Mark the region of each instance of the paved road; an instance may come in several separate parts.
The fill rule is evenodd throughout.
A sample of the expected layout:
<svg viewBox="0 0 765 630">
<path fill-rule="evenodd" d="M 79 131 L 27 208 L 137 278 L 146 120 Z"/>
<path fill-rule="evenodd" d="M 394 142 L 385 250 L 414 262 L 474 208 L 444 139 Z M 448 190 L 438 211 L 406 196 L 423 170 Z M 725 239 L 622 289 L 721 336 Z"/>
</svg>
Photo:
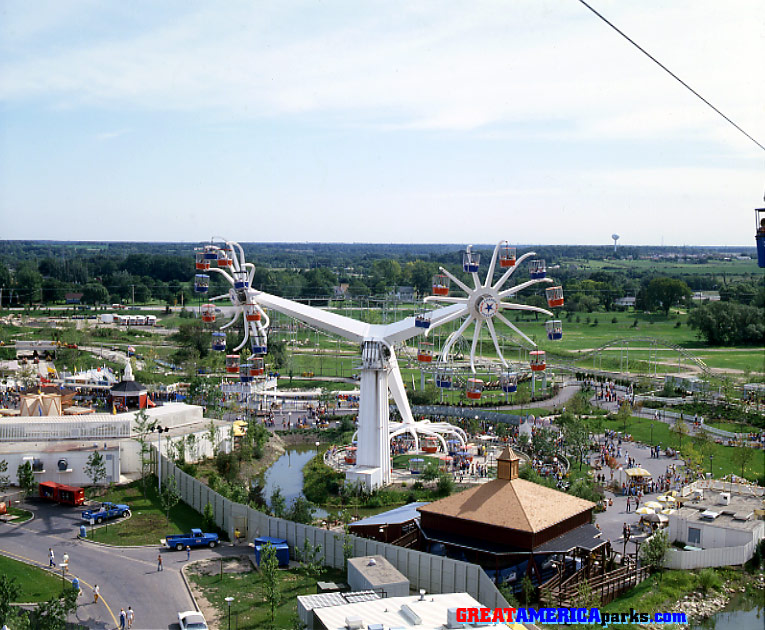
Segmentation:
<svg viewBox="0 0 765 630">
<path fill-rule="evenodd" d="M 133 628 L 137 630 L 154 630 L 178 627 L 176 620 L 178 611 L 194 609 L 194 605 L 180 574 L 180 568 L 186 563 L 186 554 L 162 550 L 164 570 L 157 572 L 157 558 L 159 547 L 126 548 L 104 547 L 77 539 L 80 522 L 80 509 L 48 504 L 33 504 L 30 508 L 36 512 L 36 518 L 28 523 L 13 526 L 0 523 L 0 553 L 14 558 L 48 567 L 48 547 L 53 548 L 57 562 L 68 552 L 70 573 L 79 579 L 83 590 L 78 611 L 70 618 L 94 629 L 117 629 L 120 608 L 132 606 L 137 615 Z M 242 554 L 242 547 L 222 546 L 217 549 L 192 550 L 192 561 L 196 559 Z M 99 585 L 101 597 L 99 603 L 93 603 L 93 586 Z"/>
</svg>

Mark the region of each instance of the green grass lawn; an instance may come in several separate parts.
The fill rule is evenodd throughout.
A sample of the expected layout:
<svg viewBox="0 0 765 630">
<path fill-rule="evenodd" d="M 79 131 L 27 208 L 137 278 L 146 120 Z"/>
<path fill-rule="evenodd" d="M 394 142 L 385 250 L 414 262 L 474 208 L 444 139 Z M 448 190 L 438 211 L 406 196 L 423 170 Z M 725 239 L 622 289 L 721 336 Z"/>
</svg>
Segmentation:
<svg viewBox="0 0 765 630">
<path fill-rule="evenodd" d="M 60 576 L 58 577 L 46 571 L 0 555 L 0 574 L 16 579 L 21 590 L 20 596 L 14 601 L 28 603 L 45 601 L 61 593 L 62 589 L 62 581 Z"/>
<path fill-rule="evenodd" d="M 679 448 L 682 455 L 683 446 L 687 446 L 693 442 L 693 438 L 686 435 L 681 438 L 670 430 L 670 426 L 662 422 L 658 422 L 643 418 L 631 417 L 627 422 L 625 430 L 623 423 L 617 420 L 605 421 L 605 428 L 618 431 L 622 431 L 632 435 L 635 440 L 645 444 L 660 445 L 664 448 L 668 447 Z M 730 474 L 741 475 L 741 465 L 734 462 L 733 455 L 738 447 L 727 446 L 711 442 L 709 446 L 710 451 L 713 456 L 713 470 L 715 478 Z M 765 450 L 753 450 L 752 456 L 744 469 L 744 476 L 751 480 L 755 480 L 762 475 L 765 468 Z M 709 470 L 708 455 L 703 462 L 705 470 Z"/>
<path fill-rule="evenodd" d="M 236 598 L 231 606 L 232 627 L 241 630 L 270 628 L 270 611 L 264 596 L 260 573 L 254 570 L 246 573 L 224 573 L 222 579 L 217 575 L 206 575 L 190 571 L 189 576 L 193 583 L 202 590 L 207 600 L 211 602 L 221 614 L 225 622 L 220 626 L 227 629 L 228 607 L 224 597 L 232 595 Z M 316 580 L 336 582 L 345 582 L 345 574 L 340 570 L 325 568 L 320 577 L 309 577 L 296 570 L 279 570 L 282 599 L 281 604 L 276 610 L 274 627 L 279 629 L 294 628 L 297 616 L 297 596 L 316 594 Z"/>
<path fill-rule="evenodd" d="M 11 522 L 15 524 L 24 522 L 32 518 L 33 514 L 30 511 L 18 508 L 11 507 L 6 511 L 10 515 L 16 516 L 16 518 Z"/>
<path fill-rule="evenodd" d="M 170 511 L 170 520 L 167 524 L 157 493 L 156 479 L 147 482 L 147 498 L 143 497 L 140 482 L 134 482 L 126 486 L 117 487 L 98 499 L 118 503 L 124 503 L 131 506 L 132 517 L 125 521 L 94 529 L 95 540 L 114 545 L 159 545 L 159 540 L 169 535 L 186 533 L 195 527 L 201 527 L 202 516 L 182 501 Z M 91 537 L 90 530 L 87 537 Z"/>
<path fill-rule="evenodd" d="M 421 471 L 430 462 L 440 465 L 440 461 L 437 456 L 432 456 L 420 454 L 401 454 L 393 457 L 391 461 L 392 467 L 396 469 L 409 469 L 409 459 L 418 458 L 425 460 L 421 463 Z"/>
<path fill-rule="evenodd" d="M 316 380 L 293 378 L 291 382 L 289 378 L 278 378 L 278 385 L 279 389 L 308 389 L 325 388 L 329 391 L 351 391 L 359 387 L 359 383 L 353 383 L 330 381 Z"/>
</svg>

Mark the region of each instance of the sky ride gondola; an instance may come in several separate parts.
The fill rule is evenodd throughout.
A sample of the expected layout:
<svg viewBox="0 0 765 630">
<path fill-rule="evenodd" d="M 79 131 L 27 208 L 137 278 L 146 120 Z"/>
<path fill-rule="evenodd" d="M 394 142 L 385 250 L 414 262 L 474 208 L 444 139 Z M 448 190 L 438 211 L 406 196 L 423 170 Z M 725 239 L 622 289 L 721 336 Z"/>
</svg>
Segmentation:
<svg viewBox="0 0 765 630">
<path fill-rule="evenodd" d="M 209 244 L 208 246 L 205 246 L 203 253 L 203 259 L 208 262 L 208 268 L 213 262 L 217 262 L 218 258 L 218 248 Z"/>
<path fill-rule="evenodd" d="M 545 290 L 547 302 L 549 307 L 560 307 L 564 305 L 564 301 L 563 290 L 562 286 L 552 286 L 554 287 L 549 287 Z"/>
<path fill-rule="evenodd" d="M 251 368 L 251 363 L 241 363 L 239 367 L 239 372 L 240 382 L 245 383 L 249 383 L 253 381 L 254 377 L 250 374 Z"/>
<path fill-rule="evenodd" d="M 252 354 L 258 356 L 262 356 L 267 354 L 267 342 L 265 336 L 258 335 L 251 338 L 251 350 Z"/>
<path fill-rule="evenodd" d="M 466 395 L 468 399 L 473 400 L 481 400 L 482 394 L 484 387 L 484 383 L 482 379 L 472 378 L 468 379 L 466 389 Z"/>
<path fill-rule="evenodd" d="M 499 250 L 499 267 L 505 269 L 515 267 L 516 261 L 516 248 L 509 245 L 508 241 L 503 241 Z"/>
<path fill-rule="evenodd" d="M 530 362 L 530 367 L 533 372 L 540 372 L 546 370 L 546 354 L 544 350 L 537 350 L 529 352 Z"/>
<path fill-rule="evenodd" d="M 238 354 L 226 355 L 226 372 L 229 374 L 238 374 L 240 366 L 240 358 Z"/>
<path fill-rule="evenodd" d="M 546 265 L 545 260 L 541 259 L 534 259 L 529 262 L 529 275 L 531 279 L 544 279 L 546 276 Z"/>
<path fill-rule="evenodd" d="M 234 288 L 238 291 L 244 291 L 249 288 L 249 284 L 248 275 L 246 270 L 242 270 L 233 272 L 234 284 Z"/>
<path fill-rule="evenodd" d="M 433 276 L 432 287 L 432 293 L 437 296 L 448 296 L 450 288 L 450 281 L 449 277 L 444 274 L 437 274 Z"/>
<path fill-rule="evenodd" d="M 246 321 L 251 322 L 256 322 L 261 320 L 261 314 L 259 310 L 257 305 L 252 301 L 248 300 L 244 308 L 245 317 Z"/>
<path fill-rule="evenodd" d="M 214 323 L 216 318 L 216 308 L 213 304 L 207 303 L 209 304 L 203 304 L 200 308 L 200 312 L 202 321 L 206 323 Z"/>
<path fill-rule="evenodd" d="M 757 232 L 756 233 L 756 243 L 758 262 L 758 267 L 765 268 L 765 208 L 755 209 L 756 225 Z"/>
<path fill-rule="evenodd" d="M 562 324 L 561 320 L 549 320 L 545 322 L 547 334 L 549 340 L 561 340 L 563 335 L 562 328 Z"/>
<path fill-rule="evenodd" d="M 480 253 L 472 251 L 470 245 L 464 253 L 463 251 L 463 270 L 467 273 L 477 273 L 479 269 L 480 261 Z"/>
<path fill-rule="evenodd" d="M 415 316 L 415 327 L 419 328 L 428 329 L 430 326 L 430 318 L 426 313 L 422 313 Z"/>
<path fill-rule="evenodd" d="M 195 253 L 195 266 L 196 270 L 200 271 L 204 271 L 210 269 L 210 262 L 205 257 L 205 251 L 199 251 Z"/>
<path fill-rule="evenodd" d="M 207 293 L 209 290 L 210 276 L 206 274 L 196 274 L 194 281 L 194 291 L 197 293 Z"/>
<path fill-rule="evenodd" d="M 500 379 L 500 383 L 502 391 L 507 394 L 517 392 L 517 374 L 514 372 L 506 372 L 501 375 Z"/>
<path fill-rule="evenodd" d="M 453 385 L 453 379 L 450 371 L 446 370 L 441 370 L 436 373 L 435 378 L 435 384 L 437 388 L 442 389 L 451 389 Z"/>
<path fill-rule="evenodd" d="M 261 376 L 265 375 L 265 366 L 264 361 L 262 357 L 255 357 L 250 360 L 249 374 L 254 377 Z"/>
<path fill-rule="evenodd" d="M 212 333 L 212 350 L 219 352 L 222 352 L 226 350 L 226 333 L 221 331 L 217 331 Z"/>
<path fill-rule="evenodd" d="M 425 453 L 433 454 L 438 452 L 438 441 L 436 437 L 427 436 L 422 439 L 421 450 Z"/>
<path fill-rule="evenodd" d="M 219 268 L 230 268 L 233 266 L 233 262 L 227 251 L 223 249 L 218 249 L 217 254 L 217 264 Z"/>
<path fill-rule="evenodd" d="M 433 360 L 433 344 L 428 342 L 421 342 L 418 347 L 417 359 L 419 363 L 431 363 Z"/>
</svg>

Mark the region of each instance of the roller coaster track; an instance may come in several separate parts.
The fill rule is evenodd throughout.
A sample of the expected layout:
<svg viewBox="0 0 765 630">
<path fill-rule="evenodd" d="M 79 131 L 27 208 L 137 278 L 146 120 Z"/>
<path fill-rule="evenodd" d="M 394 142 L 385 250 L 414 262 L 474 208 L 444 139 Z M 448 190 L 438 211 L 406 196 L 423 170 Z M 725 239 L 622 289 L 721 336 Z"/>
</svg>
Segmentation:
<svg viewBox="0 0 765 630">
<path fill-rule="evenodd" d="M 569 358 L 569 361 L 559 363 L 556 361 L 555 366 L 560 368 L 567 367 L 577 369 L 577 363 L 596 357 L 605 350 L 612 348 L 627 347 L 629 350 L 629 345 L 637 343 L 648 344 L 653 347 L 649 350 L 669 350 L 676 352 L 699 368 L 701 372 L 707 375 L 712 375 L 711 371 L 704 361 L 681 346 L 657 338 L 647 337 L 631 337 L 613 340 L 597 348 L 581 353 Z"/>
</svg>

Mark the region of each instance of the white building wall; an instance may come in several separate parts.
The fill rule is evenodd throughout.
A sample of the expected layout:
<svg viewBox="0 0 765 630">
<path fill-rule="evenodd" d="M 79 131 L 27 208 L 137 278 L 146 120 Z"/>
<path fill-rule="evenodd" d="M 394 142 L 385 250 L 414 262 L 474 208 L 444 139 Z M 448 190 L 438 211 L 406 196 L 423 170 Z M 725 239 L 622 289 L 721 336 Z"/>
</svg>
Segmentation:
<svg viewBox="0 0 765 630">
<path fill-rule="evenodd" d="M 44 473 L 35 473 L 36 482 L 50 481 L 75 486 L 81 486 L 92 485 L 92 481 L 86 474 L 84 470 L 87 464 L 87 460 L 96 449 L 83 449 L 79 447 L 75 450 L 68 451 L 64 450 L 50 451 L 45 450 L 47 444 L 23 444 L 24 449 L 16 452 L 6 452 L 0 453 L 0 459 L 4 459 L 8 464 L 8 472 L 14 484 L 18 484 L 17 473 L 18 467 L 33 458 L 42 461 Z M 98 449 L 104 458 L 107 476 L 99 485 L 107 485 L 111 482 L 119 482 L 120 476 L 120 449 L 113 444 L 105 450 L 101 444 Z M 73 472 L 58 472 L 58 461 L 62 459 L 66 459 L 68 467 Z"/>
</svg>

